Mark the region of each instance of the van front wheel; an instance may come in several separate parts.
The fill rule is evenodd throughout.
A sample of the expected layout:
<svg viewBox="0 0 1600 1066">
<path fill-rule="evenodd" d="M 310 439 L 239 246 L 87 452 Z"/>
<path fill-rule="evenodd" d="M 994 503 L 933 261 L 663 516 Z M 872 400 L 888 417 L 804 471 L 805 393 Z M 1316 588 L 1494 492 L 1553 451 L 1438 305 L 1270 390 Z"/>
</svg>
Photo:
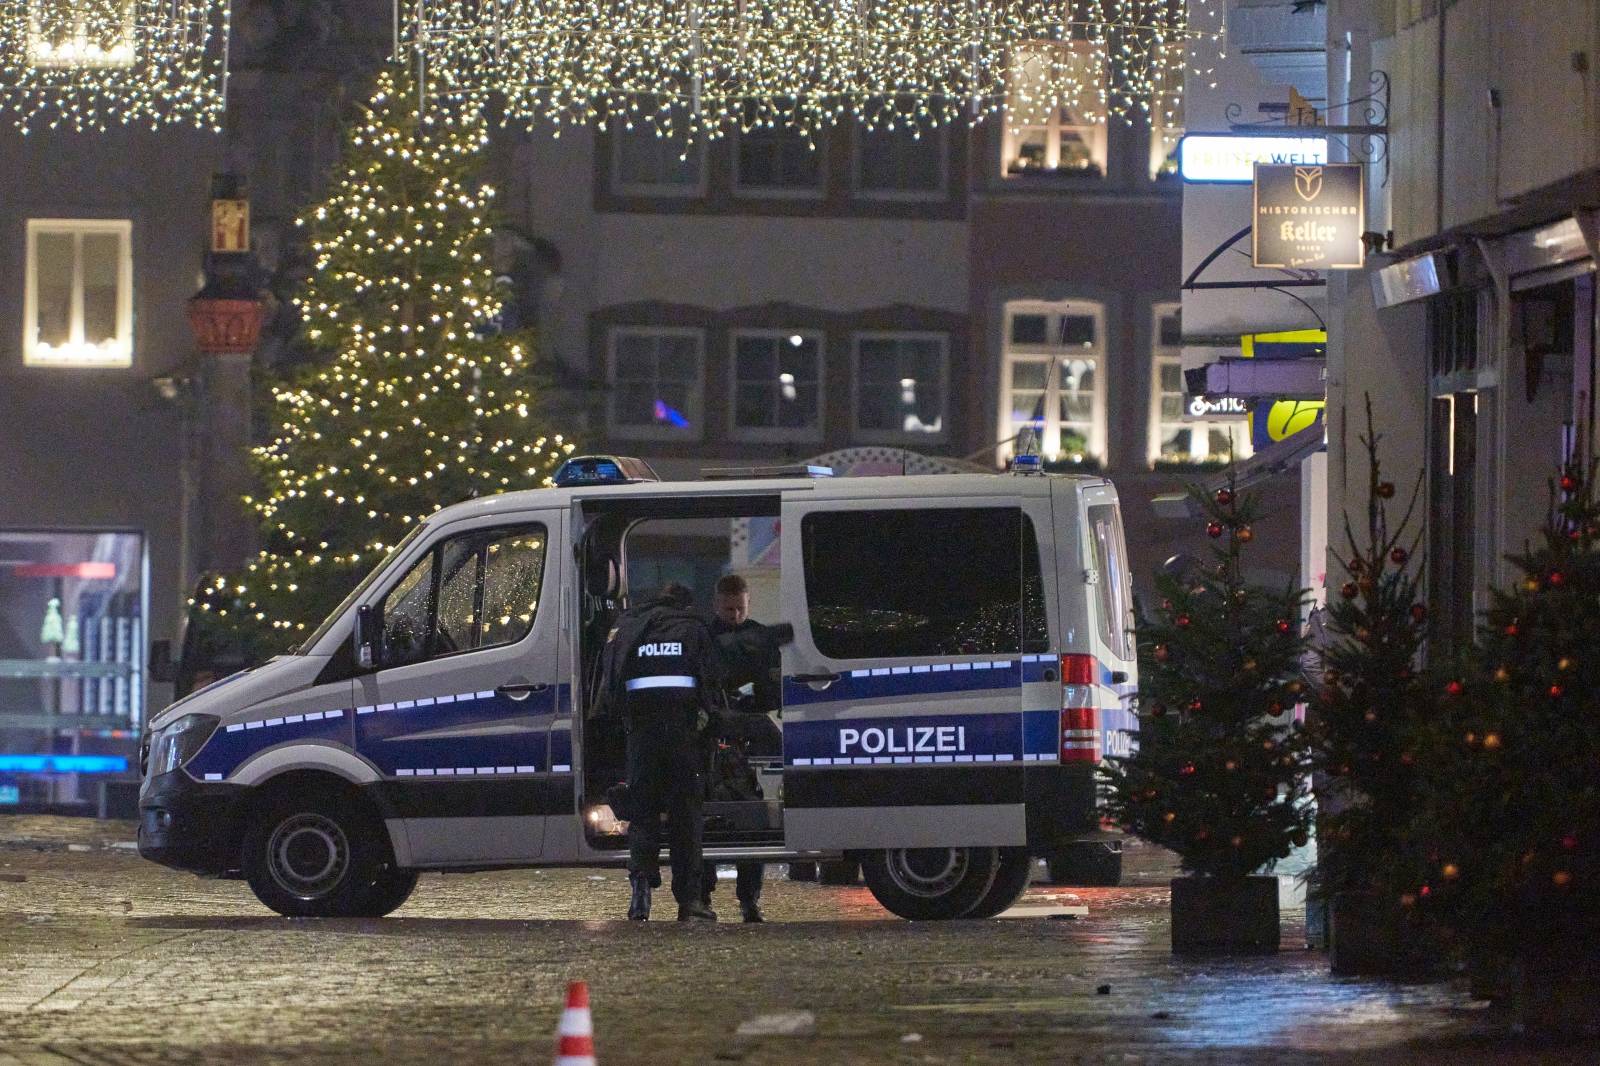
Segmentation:
<svg viewBox="0 0 1600 1066">
<path fill-rule="evenodd" d="M 414 872 L 395 870 L 382 823 L 368 813 L 358 800 L 333 789 L 316 787 L 293 791 L 285 790 L 267 802 L 252 823 L 245 842 L 244 871 L 253 892 L 264 905 L 286 917 L 378 917 L 401 905 L 415 883 Z"/>
<path fill-rule="evenodd" d="M 872 894 L 890 912 L 910 920 L 947 920 L 965 917 L 982 902 L 993 884 L 1000 866 L 1000 850 L 990 847 L 895 849 L 865 852 L 861 856 L 862 873 Z"/>
</svg>

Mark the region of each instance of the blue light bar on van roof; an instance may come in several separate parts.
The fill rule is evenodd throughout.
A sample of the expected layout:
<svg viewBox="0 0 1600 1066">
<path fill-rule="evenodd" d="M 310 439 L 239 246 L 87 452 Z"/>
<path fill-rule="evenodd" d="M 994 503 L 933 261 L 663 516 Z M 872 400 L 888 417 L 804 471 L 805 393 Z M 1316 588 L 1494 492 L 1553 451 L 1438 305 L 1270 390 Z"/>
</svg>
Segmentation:
<svg viewBox="0 0 1600 1066">
<path fill-rule="evenodd" d="M 553 480 L 556 487 L 566 487 L 660 481 L 650 465 L 639 458 L 607 455 L 572 456 L 558 468 Z"/>
<path fill-rule="evenodd" d="M 32 774 L 39 773 L 122 773 L 128 770 L 129 760 L 122 756 L 86 755 L 70 755 L 0 754 L 0 773 Z"/>
</svg>

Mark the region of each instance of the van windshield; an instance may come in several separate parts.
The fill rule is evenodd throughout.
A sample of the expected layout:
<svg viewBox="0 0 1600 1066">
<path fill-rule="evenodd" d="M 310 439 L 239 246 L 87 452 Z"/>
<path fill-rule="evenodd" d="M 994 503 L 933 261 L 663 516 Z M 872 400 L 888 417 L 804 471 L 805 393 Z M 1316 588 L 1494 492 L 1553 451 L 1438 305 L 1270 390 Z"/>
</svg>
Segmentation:
<svg viewBox="0 0 1600 1066">
<path fill-rule="evenodd" d="M 322 640 L 344 614 L 361 598 L 393 560 L 424 532 L 427 523 L 419 523 L 397 542 L 381 562 L 374 566 L 341 603 L 331 612 L 308 638 L 293 650 L 291 654 L 302 655 L 309 654 L 312 648 Z"/>
</svg>

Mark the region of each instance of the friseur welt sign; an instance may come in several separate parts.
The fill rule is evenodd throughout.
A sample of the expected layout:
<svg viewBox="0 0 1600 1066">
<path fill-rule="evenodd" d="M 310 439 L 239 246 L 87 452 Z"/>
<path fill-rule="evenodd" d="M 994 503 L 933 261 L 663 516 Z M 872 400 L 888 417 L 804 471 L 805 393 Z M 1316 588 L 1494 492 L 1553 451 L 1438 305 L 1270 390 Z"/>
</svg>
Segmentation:
<svg viewBox="0 0 1600 1066">
<path fill-rule="evenodd" d="M 1257 164 L 1255 171 L 1253 219 L 1253 260 L 1255 267 L 1318 270 L 1362 268 L 1364 261 L 1364 185 L 1362 164 L 1283 165 Z"/>
</svg>

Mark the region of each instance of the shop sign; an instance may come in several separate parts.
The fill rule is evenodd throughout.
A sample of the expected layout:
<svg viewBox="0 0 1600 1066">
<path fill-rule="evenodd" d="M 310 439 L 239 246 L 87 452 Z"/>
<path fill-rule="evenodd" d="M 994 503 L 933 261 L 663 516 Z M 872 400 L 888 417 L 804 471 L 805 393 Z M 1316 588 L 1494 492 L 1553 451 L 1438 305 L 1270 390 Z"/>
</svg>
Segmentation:
<svg viewBox="0 0 1600 1066">
<path fill-rule="evenodd" d="M 1189 183 L 1228 183 L 1247 184 L 1253 181 L 1255 164 L 1321 165 L 1327 162 L 1327 142 L 1325 137 L 1309 136 L 1262 136 L 1196 133 L 1182 137 L 1179 147 L 1180 174 Z"/>
<path fill-rule="evenodd" d="M 1255 169 L 1253 262 L 1256 267 L 1317 270 L 1362 268 L 1365 248 L 1361 239 L 1364 223 L 1364 169 L 1361 164 L 1293 165 L 1257 164 Z"/>
</svg>

